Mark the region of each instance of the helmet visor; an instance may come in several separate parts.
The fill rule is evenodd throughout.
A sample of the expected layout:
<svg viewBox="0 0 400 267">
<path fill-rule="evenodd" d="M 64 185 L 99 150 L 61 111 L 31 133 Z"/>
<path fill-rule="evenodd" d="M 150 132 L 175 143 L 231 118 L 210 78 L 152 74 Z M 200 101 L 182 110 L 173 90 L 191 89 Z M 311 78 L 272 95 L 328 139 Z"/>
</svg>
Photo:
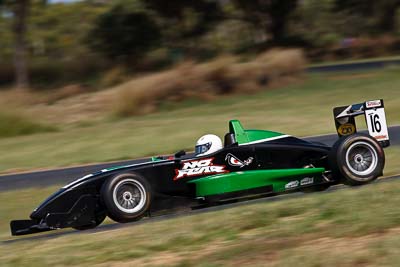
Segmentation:
<svg viewBox="0 0 400 267">
<path fill-rule="evenodd" d="M 211 143 L 205 143 L 207 144 L 203 144 L 195 146 L 195 154 L 197 155 L 202 154 L 206 152 L 210 149 L 211 145 Z"/>
</svg>

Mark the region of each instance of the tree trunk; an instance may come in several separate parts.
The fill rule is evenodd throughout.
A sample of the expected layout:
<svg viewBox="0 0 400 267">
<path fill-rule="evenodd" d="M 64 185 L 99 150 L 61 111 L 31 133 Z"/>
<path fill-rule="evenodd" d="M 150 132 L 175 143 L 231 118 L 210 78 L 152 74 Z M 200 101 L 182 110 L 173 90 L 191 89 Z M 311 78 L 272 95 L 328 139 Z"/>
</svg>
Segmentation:
<svg viewBox="0 0 400 267">
<path fill-rule="evenodd" d="M 382 13 L 379 23 L 379 27 L 381 31 L 390 33 L 394 31 L 395 29 L 396 19 L 397 3 L 396 5 L 387 7 Z"/>
<path fill-rule="evenodd" d="M 14 17 L 14 23 L 13 27 L 14 35 L 14 62 L 16 85 L 17 88 L 29 88 L 29 82 L 27 66 L 27 44 L 26 40 L 27 22 L 28 13 L 29 13 L 30 0 L 16 0 L 14 4 L 14 9 L 13 13 Z"/>
<path fill-rule="evenodd" d="M 281 43 L 286 36 L 286 17 L 272 16 L 271 23 L 269 29 L 269 31 L 272 37 L 272 42 L 275 44 L 281 44 Z"/>
<path fill-rule="evenodd" d="M 270 20 L 271 20 L 269 29 L 272 36 L 272 42 L 278 44 L 282 43 L 286 37 L 286 28 L 290 14 L 294 11 L 297 6 L 298 0 L 272 0 L 269 12 Z"/>
</svg>

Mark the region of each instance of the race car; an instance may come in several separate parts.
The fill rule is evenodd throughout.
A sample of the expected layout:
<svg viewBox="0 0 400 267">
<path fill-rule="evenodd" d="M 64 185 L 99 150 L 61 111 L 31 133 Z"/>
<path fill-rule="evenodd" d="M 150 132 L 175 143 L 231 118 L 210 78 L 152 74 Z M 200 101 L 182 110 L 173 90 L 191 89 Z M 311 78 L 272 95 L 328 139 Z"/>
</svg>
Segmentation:
<svg viewBox="0 0 400 267">
<path fill-rule="evenodd" d="M 352 186 L 366 184 L 383 175 L 385 157 L 383 147 L 390 146 L 383 100 L 375 100 L 352 105 L 334 108 L 335 125 L 339 138 L 332 147 L 319 143 L 311 142 L 288 135 L 272 131 L 244 129 L 239 120 L 230 120 L 229 129 L 224 138 L 224 145 L 218 136 L 209 134 L 202 137 L 196 142 L 195 153 L 187 154 L 182 150 L 173 156 L 151 158 L 148 162 L 124 166 L 118 166 L 87 175 L 63 187 L 48 198 L 30 214 L 30 220 L 15 220 L 10 223 L 12 235 L 23 235 L 69 227 L 80 230 L 91 229 L 102 223 L 106 216 L 119 223 L 131 222 L 146 216 L 152 216 L 161 210 L 171 209 L 178 203 L 184 203 L 194 208 L 217 204 L 250 196 L 268 196 L 299 191 L 320 191 L 337 184 L 344 184 Z M 355 116 L 364 115 L 369 134 L 357 133 Z"/>
</svg>

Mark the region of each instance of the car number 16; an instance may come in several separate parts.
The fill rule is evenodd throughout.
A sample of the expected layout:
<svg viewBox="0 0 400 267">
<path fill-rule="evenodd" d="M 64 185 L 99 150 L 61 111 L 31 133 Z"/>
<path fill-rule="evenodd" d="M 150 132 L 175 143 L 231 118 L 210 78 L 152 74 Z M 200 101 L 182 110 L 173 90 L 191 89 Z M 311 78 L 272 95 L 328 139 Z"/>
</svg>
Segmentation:
<svg viewBox="0 0 400 267">
<path fill-rule="evenodd" d="M 365 116 L 368 129 L 370 135 L 379 141 L 382 141 L 389 140 L 385 114 L 384 108 L 383 107 L 381 108 L 371 109 L 366 111 Z"/>
</svg>

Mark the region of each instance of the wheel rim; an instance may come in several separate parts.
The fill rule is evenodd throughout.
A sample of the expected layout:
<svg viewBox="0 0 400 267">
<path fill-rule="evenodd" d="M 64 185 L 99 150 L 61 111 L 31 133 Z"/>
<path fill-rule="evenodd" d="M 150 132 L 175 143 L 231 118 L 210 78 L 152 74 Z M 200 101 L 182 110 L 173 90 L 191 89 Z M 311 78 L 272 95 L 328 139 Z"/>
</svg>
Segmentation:
<svg viewBox="0 0 400 267">
<path fill-rule="evenodd" d="M 370 175 L 375 169 L 377 165 L 378 161 L 378 156 L 376 151 L 373 146 L 368 143 L 364 142 L 356 142 L 350 146 L 346 153 L 346 163 L 349 169 L 355 174 L 361 176 Z"/>
<path fill-rule="evenodd" d="M 113 194 L 113 199 L 116 206 L 122 211 L 128 213 L 135 213 L 141 210 L 145 205 L 147 196 L 146 195 L 146 191 L 144 187 L 141 183 L 134 179 L 126 179 L 121 181 L 114 187 Z"/>
</svg>

